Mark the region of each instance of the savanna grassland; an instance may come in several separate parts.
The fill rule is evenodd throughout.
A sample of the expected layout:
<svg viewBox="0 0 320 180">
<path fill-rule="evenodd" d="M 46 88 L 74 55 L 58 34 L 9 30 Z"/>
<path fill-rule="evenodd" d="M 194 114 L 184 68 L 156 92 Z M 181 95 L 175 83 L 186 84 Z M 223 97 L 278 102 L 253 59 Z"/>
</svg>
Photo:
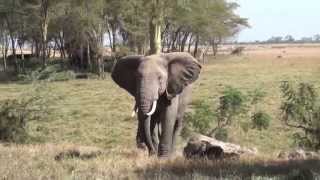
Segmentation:
<svg viewBox="0 0 320 180">
<path fill-rule="evenodd" d="M 249 177 L 254 178 L 271 177 L 284 178 L 286 174 L 294 173 L 301 167 L 305 169 L 311 169 L 320 174 L 320 161 L 290 162 L 276 160 L 277 154 L 282 150 L 287 150 L 293 148 L 293 141 L 291 137 L 295 130 L 285 127 L 280 120 L 280 109 L 281 96 L 279 86 L 282 81 L 310 82 L 318 89 L 320 85 L 320 47 L 278 47 L 266 46 L 264 47 L 251 48 L 239 56 L 222 56 L 217 58 L 207 57 L 200 78 L 194 85 L 192 101 L 207 100 L 215 106 L 219 96 L 226 87 L 231 86 L 246 92 L 257 88 L 266 92 L 266 97 L 260 108 L 269 113 L 272 117 L 271 125 L 268 130 L 259 131 L 255 130 L 243 131 L 238 122 L 229 128 L 229 141 L 245 146 L 257 148 L 259 153 L 257 158 L 248 158 L 235 162 L 188 161 L 183 159 L 178 152 L 176 158 L 160 162 L 155 158 L 150 158 L 143 152 L 136 150 L 135 145 L 135 136 L 137 121 L 130 116 L 134 104 L 133 99 L 125 91 L 121 89 L 108 77 L 104 80 L 79 80 L 47 83 L 49 93 L 61 97 L 52 105 L 53 109 L 48 119 L 29 122 L 27 128 L 31 139 L 25 144 L 16 144 L 0 143 L 0 179 L 180 179 L 204 179 L 228 177 L 231 179 Z M 30 84 L 8 83 L 0 85 L 0 100 L 20 96 L 35 85 Z M 181 140 L 179 150 L 181 151 L 185 141 Z"/>
</svg>

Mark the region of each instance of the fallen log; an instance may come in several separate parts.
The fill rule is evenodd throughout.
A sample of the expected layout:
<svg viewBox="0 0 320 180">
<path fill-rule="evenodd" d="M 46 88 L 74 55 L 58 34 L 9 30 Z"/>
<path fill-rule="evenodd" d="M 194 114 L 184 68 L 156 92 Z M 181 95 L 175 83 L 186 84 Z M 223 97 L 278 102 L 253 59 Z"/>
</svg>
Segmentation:
<svg viewBox="0 0 320 180">
<path fill-rule="evenodd" d="M 184 149 L 184 155 L 187 159 L 194 158 L 206 158 L 211 160 L 220 159 L 239 159 L 241 155 L 246 155 L 253 156 L 257 154 L 257 150 L 244 147 L 242 147 L 239 145 L 220 141 L 210 137 L 202 135 L 196 135 L 190 139 L 187 145 Z"/>
</svg>

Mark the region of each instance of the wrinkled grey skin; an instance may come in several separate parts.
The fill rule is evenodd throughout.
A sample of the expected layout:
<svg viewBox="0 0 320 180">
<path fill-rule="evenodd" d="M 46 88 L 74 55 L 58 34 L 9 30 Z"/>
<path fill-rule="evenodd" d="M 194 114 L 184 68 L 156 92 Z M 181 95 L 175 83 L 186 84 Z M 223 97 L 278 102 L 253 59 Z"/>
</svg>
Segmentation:
<svg viewBox="0 0 320 180">
<path fill-rule="evenodd" d="M 128 56 L 121 59 L 116 63 L 112 73 L 112 79 L 121 87 L 128 91 L 131 95 L 135 97 L 136 103 L 138 110 L 138 120 L 137 143 L 138 147 L 142 147 L 145 143 L 151 155 L 156 153 L 161 157 L 169 157 L 173 151 L 176 139 L 182 128 L 183 115 L 185 111 L 188 101 L 191 95 L 191 83 L 198 79 L 201 68 L 200 64 L 188 53 L 176 52 L 174 53 L 162 54 L 147 56 Z M 146 115 L 151 111 L 154 100 L 157 104 L 155 113 L 150 116 Z"/>
</svg>

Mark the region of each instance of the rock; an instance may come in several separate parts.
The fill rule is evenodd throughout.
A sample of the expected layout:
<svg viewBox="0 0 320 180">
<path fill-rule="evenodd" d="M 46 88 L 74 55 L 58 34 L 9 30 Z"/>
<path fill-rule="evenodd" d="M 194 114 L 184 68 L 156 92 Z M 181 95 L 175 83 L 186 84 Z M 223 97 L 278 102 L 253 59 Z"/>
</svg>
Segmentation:
<svg viewBox="0 0 320 180">
<path fill-rule="evenodd" d="M 310 151 L 306 151 L 302 149 L 295 149 L 287 152 L 283 151 L 282 151 L 278 154 L 278 158 L 281 159 L 293 160 L 297 160 L 314 159 L 320 159 L 320 154 L 316 152 Z"/>
<path fill-rule="evenodd" d="M 216 139 L 201 135 L 198 135 L 190 139 L 187 145 L 184 149 L 184 156 L 189 159 L 192 158 L 206 158 L 211 160 L 220 159 L 239 159 L 241 155 L 256 155 L 258 150 L 254 149 L 245 148 L 235 144 L 229 143 L 224 142 L 216 140 Z"/>
<path fill-rule="evenodd" d="M 316 152 L 308 151 L 310 152 L 306 152 L 305 154 L 307 159 L 320 159 L 320 154 Z"/>
<path fill-rule="evenodd" d="M 297 149 L 293 151 L 288 154 L 288 159 L 291 160 L 306 159 L 305 151 L 301 149 Z"/>
</svg>

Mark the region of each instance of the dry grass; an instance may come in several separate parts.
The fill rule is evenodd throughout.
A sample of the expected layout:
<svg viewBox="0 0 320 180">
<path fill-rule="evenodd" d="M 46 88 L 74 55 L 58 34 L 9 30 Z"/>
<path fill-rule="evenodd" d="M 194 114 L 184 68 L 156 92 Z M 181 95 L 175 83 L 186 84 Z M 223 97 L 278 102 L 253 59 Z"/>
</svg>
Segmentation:
<svg viewBox="0 0 320 180">
<path fill-rule="evenodd" d="M 312 82 L 318 89 L 320 73 L 320 48 L 314 47 L 305 48 L 292 47 L 288 48 L 269 48 L 246 51 L 243 56 L 235 57 L 211 58 L 204 67 L 200 80 L 195 84 L 193 100 L 211 99 L 213 104 L 217 102 L 217 97 L 226 86 L 233 86 L 245 91 L 260 88 L 268 93 L 262 108 L 272 115 L 273 119 L 270 129 L 266 131 L 251 130 L 247 133 L 243 132 L 238 123 L 231 127 L 230 141 L 258 149 L 262 160 L 247 160 L 232 163 L 224 162 L 217 163 L 204 161 L 199 162 L 187 161 L 180 157 L 173 160 L 161 162 L 153 158 L 149 158 L 143 153 L 135 150 L 136 119 L 129 118 L 133 107 L 133 99 L 126 92 L 115 85 L 109 77 L 105 80 L 84 80 L 50 83 L 49 85 L 57 95 L 62 96 L 63 100 L 57 103 L 53 115 L 47 120 L 32 122 L 28 125 L 28 131 L 34 140 L 31 144 L 24 145 L 4 144 L 0 145 L 0 178 L 7 179 L 140 179 L 177 179 L 181 177 L 188 179 L 207 179 L 211 176 L 237 178 L 252 176 L 281 176 L 301 167 L 310 168 L 319 173 L 320 166 L 318 161 L 292 162 L 293 163 L 268 161 L 276 156 L 279 151 L 290 149 L 292 144 L 291 136 L 294 131 L 283 126 L 279 119 L 279 110 L 280 100 L 279 83 L 284 80 L 305 81 Z M 0 100 L 7 98 L 14 98 L 28 89 L 32 85 L 10 84 L 0 84 Z M 88 158 L 81 158 L 92 152 L 102 152 Z M 65 153 L 59 161 L 55 160 L 55 156 Z M 283 58 L 276 58 L 280 53 Z M 281 166 L 286 170 L 278 170 Z"/>
</svg>

